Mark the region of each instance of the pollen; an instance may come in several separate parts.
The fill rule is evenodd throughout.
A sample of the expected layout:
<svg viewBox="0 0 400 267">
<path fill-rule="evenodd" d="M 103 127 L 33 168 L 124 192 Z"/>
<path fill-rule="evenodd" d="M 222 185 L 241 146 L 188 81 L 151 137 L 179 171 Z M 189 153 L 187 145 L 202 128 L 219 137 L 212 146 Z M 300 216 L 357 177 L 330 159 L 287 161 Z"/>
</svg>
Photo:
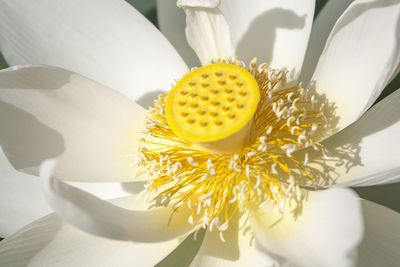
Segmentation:
<svg viewBox="0 0 400 267">
<path fill-rule="evenodd" d="M 236 59 L 219 60 L 210 65 L 192 70 L 175 85 L 167 96 L 161 94 L 154 102 L 154 106 L 149 108 L 149 114 L 146 120 L 145 138 L 140 138 L 144 145 L 139 150 L 138 164 L 142 167 L 149 179 L 144 192 L 150 207 L 171 207 L 171 216 L 185 205 L 193 211 L 187 220 L 199 228 L 218 229 L 221 233 L 228 228 L 231 220 L 235 214 L 240 214 L 245 222 L 250 207 L 259 207 L 266 212 L 272 208 L 282 215 L 288 198 L 298 201 L 303 197 L 299 186 L 300 178 L 315 183 L 315 176 L 308 172 L 308 155 L 301 161 L 292 155 L 298 150 L 310 147 L 323 153 L 324 147 L 318 142 L 325 133 L 330 122 L 325 115 L 325 109 L 329 103 L 315 95 L 311 90 L 303 88 L 302 83 L 287 85 L 285 71 L 272 69 L 265 64 L 257 65 L 257 60 L 253 59 L 247 68 L 244 63 Z M 226 147 L 235 146 L 239 139 L 232 138 L 243 130 L 247 141 L 246 145 L 231 153 L 220 153 L 214 151 L 218 144 L 222 144 Z M 209 149 L 204 146 L 205 142 L 211 144 Z M 226 144 L 222 140 L 230 140 Z"/>
<path fill-rule="evenodd" d="M 258 85 L 254 77 L 245 69 L 234 65 L 223 63 L 218 63 L 199 68 L 191 72 L 181 79 L 169 93 L 166 102 L 166 117 L 169 125 L 176 135 L 186 140 L 194 142 L 207 142 L 220 140 L 226 138 L 239 131 L 249 123 L 253 116 L 257 108 L 260 96 Z"/>
</svg>

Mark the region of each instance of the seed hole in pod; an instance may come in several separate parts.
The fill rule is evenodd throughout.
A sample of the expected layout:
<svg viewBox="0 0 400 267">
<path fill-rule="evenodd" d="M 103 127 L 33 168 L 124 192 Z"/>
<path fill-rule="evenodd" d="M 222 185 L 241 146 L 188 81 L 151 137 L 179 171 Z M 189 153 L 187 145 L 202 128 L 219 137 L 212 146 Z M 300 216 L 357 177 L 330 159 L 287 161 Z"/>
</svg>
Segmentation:
<svg viewBox="0 0 400 267">
<path fill-rule="evenodd" d="M 187 112 L 182 112 L 181 115 L 182 117 L 186 117 L 190 114 Z"/>
<path fill-rule="evenodd" d="M 230 80 L 234 80 L 238 77 L 235 75 L 230 75 L 228 76 Z"/>
<path fill-rule="evenodd" d="M 230 107 L 226 106 L 224 106 L 223 105 L 222 110 L 226 112 L 230 110 Z"/>
<path fill-rule="evenodd" d="M 210 102 L 212 106 L 217 106 L 221 103 L 220 102 L 213 100 Z"/>
<path fill-rule="evenodd" d="M 229 88 L 227 88 L 223 91 L 227 94 L 229 94 L 233 92 L 233 90 Z"/>
<path fill-rule="evenodd" d="M 215 89 L 211 89 L 211 93 L 214 95 L 216 95 L 220 92 L 219 91 Z"/>
<path fill-rule="evenodd" d="M 191 87 L 192 87 L 196 86 L 196 82 L 191 81 L 187 84 Z"/>
<path fill-rule="evenodd" d="M 189 95 L 193 98 L 195 98 L 199 95 L 197 93 L 193 92 Z"/>
<path fill-rule="evenodd" d="M 207 83 L 202 83 L 201 86 L 204 90 L 205 89 L 209 87 L 209 84 Z"/>
<path fill-rule="evenodd" d="M 242 109 L 246 106 L 244 104 L 240 103 L 235 106 L 239 109 Z"/>
<path fill-rule="evenodd" d="M 232 120 L 236 118 L 236 115 L 234 114 L 228 114 L 228 118 Z"/>
<path fill-rule="evenodd" d="M 194 109 L 198 108 L 198 104 L 197 103 L 193 103 L 189 106 Z"/>
<path fill-rule="evenodd" d="M 215 76 L 218 77 L 220 77 L 224 74 L 221 72 L 215 72 Z"/>
<path fill-rule="evenodd" d="M 201 127 L 205 127 L 209 124 L 207 122 L 203 121 L 202 121 L 199 123 Z"/>
<path fill-rule="evenodd" d="M 204 72 L 201 76 L 201 78 L 205 80 L 206 79 L 210 76 L 209 75 L 205 73 Z"/>
<path fill-rule="evenodd" d="M 223 124 L 223 122 L 221 121 L 216 121 L 213 123 L 217 126 L 222 126 Z"/>
<path fill-rule="evenodd" d="M 228 97 L 227 100 L 228 102 L 232 102 L 236 99 L 232 97 Z"/>
<path fill-rule="evenodd" d="M 180 101 L 179 100 L 178 105 L 182 107 L 186 105 L 186 102 L 184 101 Z"/>
<path fill-rule="evenodd" d="M 201 96 L 200 100 L 201 99 L 202 101 L 206 101 L 210 98 L 207 96 Z"/>
<path fill-rule="evenodd" d="M 202 116 L 206 114 L 206 111 L 204 110 L 198 110 L 197 113 L 198 115 Z"/>
<path fill-rule="evenodd" d="M 239 86 L 239 88 L 243 86 L 245 84 L 242 82 L 237 82 L 236 84 L 238 88 Z"/>
<path fill-rule="evenodd" d="M 196 121 L 192 118 L 190 118 L 186 121 L 190 124 L 194 124 L 195 122 Z"/>
<path fill-rule="evenodd" d="M 182 91 L 180 92 L 181 96 L 184 96 L 188 94 L 188 91 Z"/>
<path fill-rule="evenodd" d="M 247 95 L 247 91 L 243 91 L 243 90 L 239 92 L 239 94 L 242 98 L 243 97 Z"/>
<path fill-rule="evenodd" d="M 216 83 L 218 83 L 218 85 L 222 86 L 226 84 L 226 81 L 220 80 Z"/>
<path fill-rule="evenodd" d="M 216 112 L 210 112 L 210 116 L 213 117 L 217 117 L 218 115 L 218 113 Z"/>
</svg>

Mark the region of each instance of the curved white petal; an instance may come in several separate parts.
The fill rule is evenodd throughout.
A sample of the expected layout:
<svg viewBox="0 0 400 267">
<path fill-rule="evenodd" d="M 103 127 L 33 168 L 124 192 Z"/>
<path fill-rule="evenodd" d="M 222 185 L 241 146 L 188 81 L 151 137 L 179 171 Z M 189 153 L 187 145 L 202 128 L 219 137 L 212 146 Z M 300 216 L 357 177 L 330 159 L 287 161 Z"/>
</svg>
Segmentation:
<svg viewBox="0 0 400 267">
<path fill-rule="evenodd" d="M 237 0 L 230 0 L 221 2 L 221 10 L 225 17 L 231 29 L 232 42 L 236 50 L 236 55 L 242 60 L 249 62 L 253 57 L 257 57 L 259 61 L 269 63 L 273 68 L 286 69 L 292 72 L 295 78 L 300 71 L 303 61 L 311 29 L 314 13 L 315 1 L 309 0 L 304 1 L 290 0 L 283 1 L 281 0 L 251 0 L 247 1 Z"/>
<path fill-rule="evenodd" d="M 143 180 L 142 182 L 128 182 L 124 183 L 114 182 L 102 182 L 98 183 L 92 182 L 65 182 L 69 184 L 91 194 L 99 198 L 107 200 L 117 199 L 121 198 L 130 197 L 138 194 L 144 190 L 144 184 Z"/>
<path fill-rule="evenodd" d="M 233 57 L 235 54 L 231 41 L 230 30 L 224 16 L 216 5 L 211 5 L 213 1 L 188 1 L 184 0 L 182 1 L 178 1 L 178 5 L 186 12 L 186 25 L 185 32 L 188 43 L 196 53 L 202 65 L 207 65 L 213 60 L 223 58 Z"/>
<path fill-rule="evenodd" d="M 324 5 L 322 9 L 316 18 L 313 23 L 308 45 L 303 65 L 301 72 L 300 80 L 307 83 L 310 79 L 313 74 L 319 58 L 322 52 L 329 35 L 336 22 L 353 0 L 335 0 L 331 1 L 324 1 Z"/>
<path fill-rule="evenodd" d="M 388 266 L 397 266 L 400 261 L 400 255 L 398 252 L 400 245 L 400 214 L 389 209 L 369 201 L 363 201 L 363 213 L 365 224 L 365 234 L 364 239 L 361 243 L 359 249 L 359 261 L 358 266 L 363 267 Z"/>
<path fill-rule="evenodd" d="M 129 168 L 136 159 L 127 155 L 136 153 L 138 144 L 137 139 L 144 125 L 145 110 L 119 93 L 93 81 L 71 72 L 56 68 L 32 66 L 7 69 L 0 72 L 0 124 L 8 126 L 0 128 L 0 142 L 8 158 L 16 169 L 29 173 L 37 174 L 37 168 L 44 159 L 51 157 L 59 157 L 59 163 L 56 173 L 57 177 L 78 181 L 134 181 L 134 169 Z"/>
<path fill-rule="evenodd" d="M 55 161 L 49 160 L 43 163 L 41 169 L 41 177 L 44 181 L 44 185 L 46 197 L 50 205 L 57 213 L 60 217 L 75 226 L 90 233 L 109 238 L 123 240 L 130 240 L 138 242 L 159 242 L 169 240 L 180 237 L 191 232 L 194 227 L 186 221 L 192 211 L 185 207 L 173 213 L 171 208 L 160 208 L 146 211 L 140 210 L 132 210 L 120 207 L 98 198 L 86 192 L 71 186 L 54 178 L 52 175 L 55 165 Z"/>
<path fill-rule="evenodd" d="M 285 1 L 277 0 L 270 1 L 258 0 L 249 0 L 244 2 L 241 0 L 221 1 L 220 8 L 228 24 L 231 35 L 232 43 L 235 49 L 235 53 L 239 58 L 247 63 L 254 57 L 258 57 L 259 61 L 270 63 L 275 68 L 285 68 L 299 72 L 302 64 L 312 23 L 314 10 L 314 1 L 303 1 L 289 0 Z M 158 16 L 161 30 L 191 66 L 197 65 L 194 55 L 184 38 L 185 20 L 184 14 L 176 6 L 176 0 L 158 0 Z"/>
<path fill-rule="evenodd" d="M 64 0 L 60 1 L 46 0 L 31 1 L 27 0 L 0 0 L 0 48 L 5 58 L 10 65 L 34 64 L 43 64 L 61 67 L 81 74 L 117 90 L 135 100 L 153 91 L 168 90 L 173 80 L 181 77 L 187 70 L 185 64 L 173 48 L 157 29 L 129 4 L 122 0 L 88 0 L 84 1 L 74 0 Z"/>
<path fill-rule="evenodd" d="M 52 211 L 44 199 L 39 178 L 18 172 L 9 164 L 0 147 L 0 195 L 1 199 L 0 204 L 0 237 L 5 237 L 13 233 L 25 225 L 51 212 Z"/>
<path fill-rule="evenodd" d="M 334 188 L 323 191 L 309 191 L 308 196 L 303 202 L 299 210 L 292 210 L 296 205 L 295 201 L 293 200 L 286 204 L 284 216 L 280 219 L 273 210 L 266 212 L 259 210 L 249 218 L 256 238 L 262 248 L 275 254 L 285 260 L 287 264 L 295 266 L 317 266 L 322 267 L 351 266 L 355 259 L 355 251 L 362 238 L 363 228 L 361 208 L 361 204 L 355 193 L 348 189 L 340 188 Z"/>
<path fill-rule="evenodd" d="M 185 61 L 187 65 L 191 68 L 191 67 L 200 66 L 200 62 L 199 59 L 193 50 L 189 45 L 186 39 L 185 33 L 186 21 L 186 16 L 183 10 L 176 5 L 176 0 L 157 0 L 157 12 L 159 27 L 161 31 L 175 48 L 180 55 Z"/>
<path fill-rule="evenodd" d="M 328 185 L 333 183 L 349 186 L 366 186 L 378 184 L 392 183 L 400 181 L 400 144 L 399 140 L 400 132 L 400 90 L 397 90 L 374 106 L 369 110 L 356 122 L 340 132 L 336 134 L 322 143 L 330 153 L 321 159 L 321 153 L 313 151 L 309 152 L 310 163 L 310 167 L 320 168 L 318 162 L 332 168 L 329 178 Z"/>
<path fill-rule="evenodd" d="M 239 230 L 238 221 L 236 218 L 231 221 L 229 228 L 223 232 L 224 243 L 220 237 L 220 232 L 214 228 L 211 232 L 207 229 L 204 239 L 199 251 L 196 256 L 190 267 L 226 266 L 235 266 L 239 267 L 244 266 L 252 266 L 257 267 L 261 266 L 266 267 L 268 266 L 273 267 L 276 263 L 266 254 L 260 251 L 255 248 L 256 244 L 252 233 L 248 226 Z"/>
<path fill-rule="evenodd" d="M 180 243 L 176 240 L 151 244 L 112 240 L 91 235 L 63 222 L 55 213 L 36 221 L 25 227 L 0 243 L 0 265 L 3 266 L 61 266 L 85 266 L 89 267 L 106 266 L 152 266 L 163 258 Z"/>
<path fill-rule="evenodd" d="M 358 0 L 353 2 L 337 22 L 330 35 L 312 78 L 311 87 L 315 86 L 318 93 L 325 94 L 329 101 L 337 106 L 336 114 L 339 118 L 339 128 L 343 128 L 356 120 L 364 111 L 370 107 L 393 76 L 400 61 L 400 40 L 399 36 L 400 22 L 400 0 Z"/>
</svg>

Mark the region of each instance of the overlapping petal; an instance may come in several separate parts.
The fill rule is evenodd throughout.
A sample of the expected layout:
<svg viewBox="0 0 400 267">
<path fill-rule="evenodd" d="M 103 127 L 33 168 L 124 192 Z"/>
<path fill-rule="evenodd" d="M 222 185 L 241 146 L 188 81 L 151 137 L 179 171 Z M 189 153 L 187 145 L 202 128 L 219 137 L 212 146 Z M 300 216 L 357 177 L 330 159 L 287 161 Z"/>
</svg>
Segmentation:
<svg viewBox="0 0 400 267">
<path fill-rule="evenodd" d="M 180 243 L 176 240 L 156 243 L 153 244 L 114 240 L 98 237 L 79 230 L 63 221 L 53 213 L 36 221 L 28 225 L 0 243 L 0 266 L 85 266 L 89 267 L 106 266 L 132 266 L 132 264 L 139 266 L 152 266 L 162 259 Z"/>
<path fill-rule="evenodd" d="M 0 194 L 1 198 L 0 205 L 0 237 L 5 237 L 15 232 L 25 225 L 51 212 L 51 208 L 47 204 L 43 196 L 40 181 L 37 177 L 17 172 L 8 162 L 0 147 Z"/>
<path fill-rule="evenodd" d="M 231 1 L 222 1 L 221 5 L 221 9 L 230 26 L 232 39 L 233 44 L 236 50 L 236 55 L 242 60 L 249 62 L 253 57 L 257 57 L 260 62 L 269 63 L 271 67 L 281 69 L 287 69 L 296 77 L 300 71 L 303 61 L 311 29 L 313 18 L 315 5 L 315 1 L 302 1 L 290 0 L 286 1 L 274 0 L 265 1 L 263 0 L 253 0 L 244 2 L 240 0 L 235 0 Z"/>
<path fill-rule="evenodd" d="M 348 186 L 367 186 L 381 184 L 398 182 L 400 177 L 400 144 L 398 141 L 400 134 L 400 91 L 399 89 L 375 105 L 362 116 L 357 122 L 323 142 L 323 146 L 331 153 L 324 155 L 311 149 L 309 150 L 310 160 L 309 166 L 320 170 L 329 177 L 325 185 L 340 184 Z M 324 166 L 325 170 L 320 169 Z M 329 172 L 325 171 L 330 168 Z"/>
<path fill-rule="evenodd" d="M 213 60 L 232 57 L 235 55 L 231 40 L 229 27 L 222 13 L 217 6 L 219 6 L 213 1 L 193 1 L 183 0 L 177 2 L 177 5 L 185 11 L 186 15 L 186 25 L 185 32 L 187 41 L 196 53 L 203 65 L 207 65 Z"/>
<path fill-rule="evenodd" d="M 242 60 L 248 62 L 254 57 L 258 57 L 261 62 L 269 63 L 276 68 L 285 68 L 295 72 L 299 72 L 302 64 L 312 23 L 314 10 L 314 1 L 308 1 L 300 3 L 294 0 L 286 1 L 275 1 L 251 0 L 244 3 L 240 0 L 231 0 L 229 1 L 221 1 L 220 9 L 228 23 L 233 46 L 235 50 L 235 54 Z M 194 55 L 183 36 L 185 27 L 185 17 L 183 12 L 176 7 L 176 0 L 159 0 L 158 5 L 160 28 L 162 31 L 181 54 L 189 65 L 196 66 L 197 64 Z M 220 29 L 216 28 L 215 32 L 219 33 Z"/>
<path fill-rule="evenodd" d="M 338 128 L 342 129 L 353 122 L 372 105 L 387 84 L 394 76 L 400 61 L 400 40 L 399 36 L 400 22 L 400 2 L 396 0 L 357 0 L 352 3 L 336 23 L 327 41 L 311 81 L 310 87 L 315 87 L 318 93 L 325 94 L 331 103 L 335 103 L 337 107 L 336 114 L 339 118 Z"/>
<path fill-rule="evenodd" d="M 324 5 L 322 9 L 318 14 L 313 23 L 311 32 L 303 65 L 301 71 L 300 80 L 307 83 L 310 79 L 314 72 L 316 66 L 318 62 L 320 56 L 324 48 L 326 42 L 336 22 L 353 0 L 337 0 L 333 1 L 323 1 Z"/>
<path fill-rule="evenodd" d="M 191 211 L 184 207 L 175 212 L 168 208 L 149 210 L 131 197 L 118 199 L 113 204 L 55 178 L 82 181 L 132 181 L 134 173 L 129 165 L 135 161 L 125 156 L 136 153 L 136 139 L 144 120 L 144 110 L 106 87 L 71 72 L 45 67 L 22 67 L 0 72 L 0 122 L 13 126 L 0 131 L 0 143 L 15 168 L 35 175 L 40 161 L 50 157 L 59 157 L 59 167 L 55 169 L 55 161 L 47 161 L 42 166 L 42 178 L 49 203 L 63 219 L 88 232 L 101 236 L 125 241 L 110 240 L 91 236 L 63 223 L 53 214 L 30 225 L 0 244 L 0 262 L 9 265 L 52 265 L 60 263 L 67 266 L 85 263 L 86 266 L 139 264 L 152 265 L 170 252 L 178 243 L 176 239 L 195 230 L 187 221 Z M 77 31 L 74 15 L 81 18 L 91 1 L 83 3 L 80 10 L 68 1 L 60 8 L 51 1 L 41 0 L 42 6 L 33 8 L 32 16 L 22 17 L 16 9 L 26 10 L 23 1 L 0 0 L 0 7 L 8 12 L 6 16 L 0 16 L 0 45 L 10 63 L 37 62 L 57 65 L 77 71 L 120 90 L 134 100 L 151 90 L 165 89 L 165 83 L 180 76 L 186 68 L 180 59 L 152 27 L 133 11 L 123 12 L 124 1 L 96 2 L 101 7 L 93 12 L 93 21 L 85 21 L 82 31 Z M 350 266 L 355 260 L 356 247 L 360 242 L 363 230 L 359 200 L 349 189 L 335 188 L 317 192 L 311 191 L 293 213 L 287 212 L 278 220 L 273 212 L 263 213 L 257 207 L 250 219 L 257 242 L 252 242 L 250 234 L 243 234 L 233 225 L 224 233 L 227 243 L 222 243 L 216 230 L 208 233 L 192 266 L 227 265 L 231 266 L 276 264 L 264 253 L 271 253 L 277 262 L 305 266 Z M 313 86 L 337 105 L 341 129 L 350 124 L 372 104 L 384 87 L 397 72 L 400 59 L 398 37 L 400 2 L 396 0 L 360 0 L 353 3 L 334 27 L 313 77 Z M 233 48 L 244 61 L 256 56 L 275 67 L 290 69 L 296 78 L 302 63 L 310 29 L 314 7 L 313 1 L 301 4 L 291 1 L 254 1 L 242 8 L 240 0 L 221 5 L 222 13 L 209 13 L 205 10 L 216 5 L 219 1 L 207 1 L 212 6 L 191 9 L 205 1 L 179 1 L 188 3 L 188 40 L 204 64 L 212 58 L 234 55 Z M 400 176 L 400 167 L 395 161 L 400 155 L 393 146 L 400 128 L 397 118 L 400 111 L 395 105 L 400 99 L 400 90 L 366 113 L 361 120 L 325 142 L 325 146 L 342 156 L 340 148 L 356 149 L 351 164 L 335 164 L 335 182 L 356 185 L 395 182 Z M 398 234 L 388 235 L 400 218 L 397 214 L 365 202 L 364 213 L 368 234 L 361 247 L 361 264 L 373 266 L 368 256 L 372 250 L 391 264 L 398 261 L 393 251 L 384 246 L 398 247 Z M 60 45 L 60 35 L 51 27 L 42 27 L 50 16 L 41 17 L 46 8 L 55 9 L 54 16 L 66 19 L 69 25 L 56 21 L 55 25 L 67 33 L 68 40 Z M 109 13 L 122 15 L 108 26 L 101 22 Z M 80 56 L 76 61 L 61 52 L 74 48 Z M 105 28 L 114 39 L 104 45 L 105 38 L 98 25 Z M 149 40 L 153 43 L 161 40 L 156 53 L 150 53 L 156 45 L 148 46 Z M 124 24 L 136 24 L 131 31 L 125 28 L 113 30 Z M 40 49 L 51 33 L 57 37 Z M 113 74 L 115 62 L 122 68 L 121 73 Z M 378 228 L 383 220 L 388 226 L 388 232 Z M 32 30 L 15 32 L 15 25 Z M 124 37 L 136 33 L 140 40 Z M 292 199 L 287 201 L 286 210 L 296 201 Z M 28 44 L 26 48 L 15 44 L 22 41 Z M 80 36 L 85 41 L 74 47 Z M 160 68 L 152 68 L 154 62 L 160 62 Z M 160 59 L 160 53 L 166 53 L 165 61 Z M 162 242 L 156 245 L 137 242 Z M 105 53 L 110 48 L 119 52 Z M 173 65 L 166 73 L 164 66 Z M 385 25 L 378 19 L 386 17 Z M 132 44 L 134 52 L 127 51 Z M 382 221 L 375 220 L 378 213 Z M 385 31 L 378 30 L 387 24 Z M 390 159 L 382 162 L 388 154 Z"/>
<path fill-rule="evenodd" d="M 71 0 L 60 1 L 46 0 L 33 1 L 25 0 L 0 0 L 0 49 L 9 65 L 42 64 L 60 67 L 81 74 L 119 91 L 132 99 L 136 100 L 152 92 L 169 89 L 171 81 L 180 77 L 186 72 L 186 66 L 174 49 L 153 25 L 125 1 L 91 0 L 87 1 Z"/>
<path fill-rule="evenodd" d="M 192 212 L 187 207 L 183 207 L 177 212 L 173 212 L 173 210 L 168 208 L 162 208 L 151 210 L 131 210 L 117 206 L 109 202 L 100 199 L 86 192 L 60 181 L 53 177 L 53 171 L 56 164 L 54 160 L 48 160 L 43 163 L 41 169 L 41 177 L 44 182 L 45 194 L 50 206 L 53 208 L 62 219 L 81 229 L 93 234 L 109 238 L 123 240 L 130 240 L 138 242 L 160 242 L 178 238 L 193 231 L 193 226 L 186 220 Z"/>
<path fill-rule="evenodd" d="M 137 139 L 144 124 L 145 110 L 119 93 L 93 81 L 71 72 L 56 68 L 32 66 L 26 67 L 11 68 L 0 72 L 0 124 L 9 126 L 0 128 L 0 143 L 9 160 L 16 169 L 29 173 L 36 174 L 39 164 L 47 158 L 58 157 L 60 161 L 55 175 L 62 179 L 66 178 L 77 181 L 133 181 L 135 171 L 129 166 L 134 162 L 137 149 Z"/>
<path fill-rule="evenodd" d="M 342 188 L 334 188 L 324 191 L 309 191 L 308 196 L 297 208 L 292 211 L 296 204 L 294 199 L 287 201 L 283 217 L 276 216 L 275 210 L 265 213 L 260 209 L 250 217 L 251 223 L 256 239 L 260 245 L 267 253 L 271 253 L 278 256 L 277 259 L 284 263 L 295 266 L 320 266 L 322 267 L 351 266 L 356 259 L 356 249 L 362 238 L 363 232 L 363 225 L 360 199 L 351 190 Z"/>
<path fill-rule="evenodd" d="M 257 249 L 253 234 L 249 225 L 239 230 L 239 222 L 237 216 L 232 221 L 229 228 L 223 232 L 224 241 L 221 240 L 220 232 L 214 228 L 211 232 L 208 228 L 201 247 L 191 265 L 194 267 L 223 266 L 258 266 L 273 267 L 277 263 L 271 259 L 268 255 Z"/>
</svg>

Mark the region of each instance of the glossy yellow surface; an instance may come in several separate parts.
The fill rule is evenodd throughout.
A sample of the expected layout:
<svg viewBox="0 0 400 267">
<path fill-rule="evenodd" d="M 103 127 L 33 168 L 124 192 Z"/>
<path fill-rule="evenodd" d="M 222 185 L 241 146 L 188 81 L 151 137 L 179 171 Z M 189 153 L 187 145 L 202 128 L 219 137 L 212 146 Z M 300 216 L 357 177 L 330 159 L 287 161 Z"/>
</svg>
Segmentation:
<svg viewBox="0 0 400 267">
<path fill-rule="evenodd" d="M 168 95 L 166 103 L 166 114 L 168 123 L 174 132 L 180 137 L 190 141 L 199 142 L 205 142 L 216 141 L 228 137 L 242 129 L 250 120 L 256 111 L 260 95 L 257 82 L 247 70 L 237 66 L 223 63 L 219 63 L 202 67 L 191 72 L 181 79 Z"/>
</svg>

